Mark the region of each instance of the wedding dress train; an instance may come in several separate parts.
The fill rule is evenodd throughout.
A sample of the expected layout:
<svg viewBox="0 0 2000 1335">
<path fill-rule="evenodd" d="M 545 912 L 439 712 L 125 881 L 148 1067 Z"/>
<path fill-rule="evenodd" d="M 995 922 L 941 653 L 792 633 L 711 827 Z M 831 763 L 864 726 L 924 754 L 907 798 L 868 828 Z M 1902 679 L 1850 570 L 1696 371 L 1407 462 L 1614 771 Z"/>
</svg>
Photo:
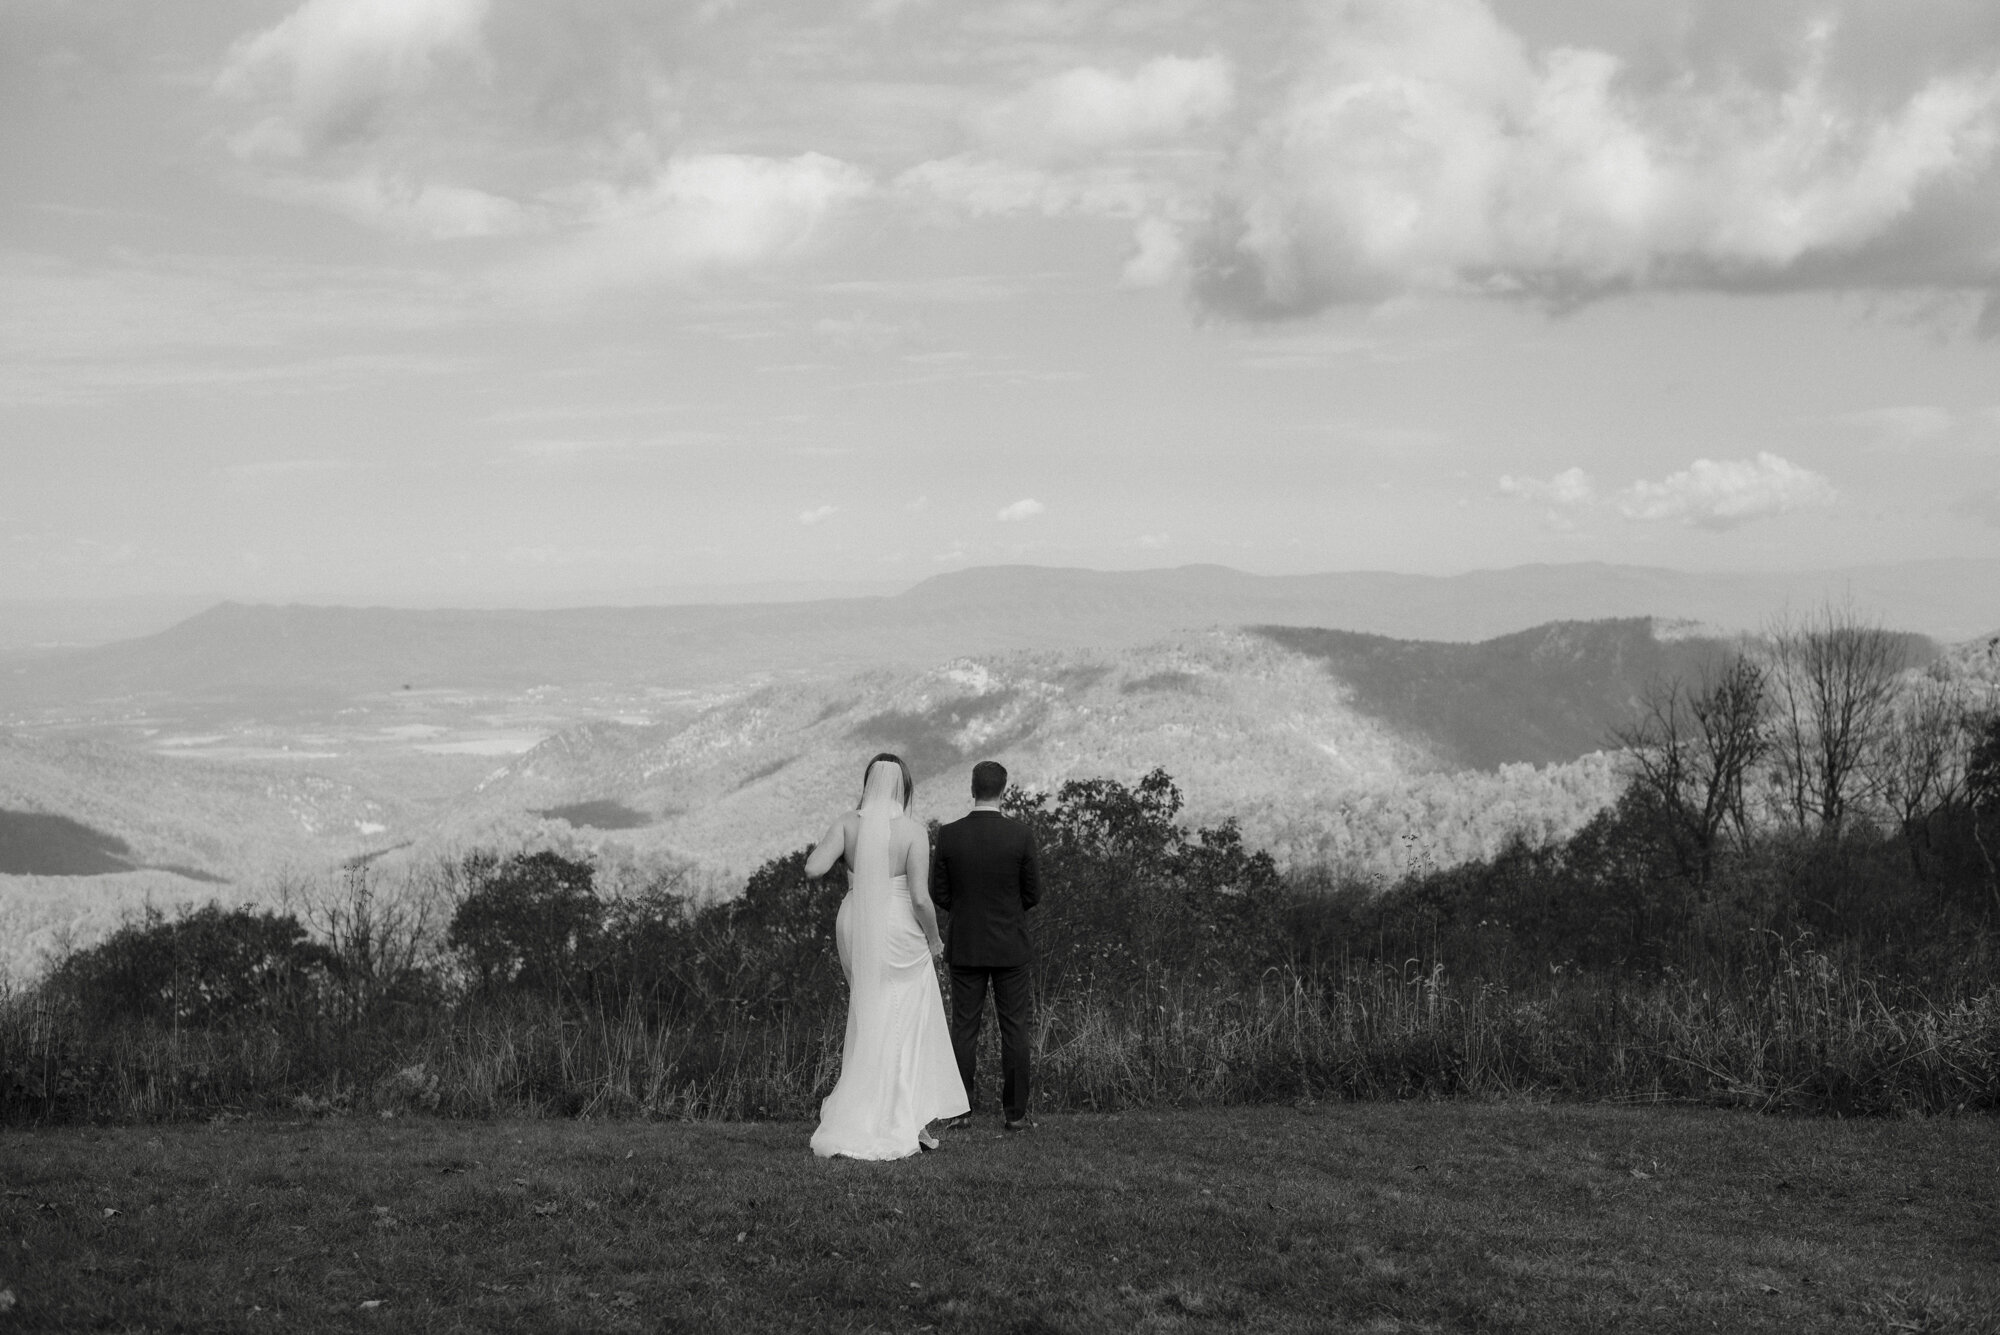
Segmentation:
<svg viewBox="0 0 2000 1335">
<path fill-rule="evenodd" d="M 850 884 L 835 921 L 838 953 L 850 990 L 839 1079 L 821 1107 L 821 1119 L 810 1143 L 816 1156 L 882 1160 L 902 1158 L 919 1151 L 918 1137 L 928 1121 L 969 1111 L 952 1048 L 942 998 L 926 937 L 916 918 L 907 877 L 891 868 L 893 818 L 902 812 L 900 773 L 894 765 L 878 762 L 866 775 Z"/>
</svg>

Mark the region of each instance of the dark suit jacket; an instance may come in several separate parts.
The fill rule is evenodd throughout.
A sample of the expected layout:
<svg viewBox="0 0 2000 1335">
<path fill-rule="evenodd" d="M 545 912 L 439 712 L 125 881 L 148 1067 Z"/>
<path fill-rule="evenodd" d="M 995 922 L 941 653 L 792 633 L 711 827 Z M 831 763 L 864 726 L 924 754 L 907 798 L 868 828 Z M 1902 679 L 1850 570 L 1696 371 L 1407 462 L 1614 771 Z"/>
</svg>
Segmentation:
<svg viewBox="0 0 2000 1335">
<path fill-rule="evenodd" d="M 949 965 L 968 967 L 1013 967 L 1030 963 L 1032 952 L 1024 915 L 1039 902 L 1040 889 L 1035 842 L 1027 825 L 995 810 L 976 810 L 938 829 L 930 887 L 933 903 L 949 913 L 945 958 Z"/>
</svg>

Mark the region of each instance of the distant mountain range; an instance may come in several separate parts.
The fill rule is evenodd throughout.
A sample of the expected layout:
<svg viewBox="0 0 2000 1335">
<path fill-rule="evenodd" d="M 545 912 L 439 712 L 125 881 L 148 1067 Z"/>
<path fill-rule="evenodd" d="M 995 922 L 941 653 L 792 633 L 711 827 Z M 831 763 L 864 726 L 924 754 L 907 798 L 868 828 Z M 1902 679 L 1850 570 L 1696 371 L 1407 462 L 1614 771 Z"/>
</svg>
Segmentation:
<svg viewBox="0 0 2000 1335">
<path fill-rule="evenodd" d="M 85 599 L 0 599 L 0 655 L 29 651 L 91 646 L 156 633 L 217 603 L 217 597 L 137 596 Z"/>
<path fill-rule="evenodd" d="M 1841 599 L 1886 625 L 1943 640 L 1963 640 L 2000 626 L 2000 561 L 1960 560 L 1805 573 L 1702 574 L 1604 564 L 1540 565 L 1441 577 L 1366 572 L 1262 577 L 1213 565 L 1121 573 L 1012 565 L 939 575 L 897 595 L 800 602 L 533 610 L 438 610 L 222 604 L 144 638 L 86 648 L 11 655 L 0 662 L 0 722 L 118 702 L 230 701 L 262 716 L 322 711 L 354 696 L 436 687 L 517 690 L 545 683 L 692 687 L 883 666 L 922 667 L 959 656 L 1033 650 L 1137 647 L 1186 628 L 1256 624 L 1320 627 L 1406 639 L 1473 642 L 1551 622 L 1642 616 L 1691 621 L 1719 631 L 1756 629 L 1778 613 Z"/>
</svg>

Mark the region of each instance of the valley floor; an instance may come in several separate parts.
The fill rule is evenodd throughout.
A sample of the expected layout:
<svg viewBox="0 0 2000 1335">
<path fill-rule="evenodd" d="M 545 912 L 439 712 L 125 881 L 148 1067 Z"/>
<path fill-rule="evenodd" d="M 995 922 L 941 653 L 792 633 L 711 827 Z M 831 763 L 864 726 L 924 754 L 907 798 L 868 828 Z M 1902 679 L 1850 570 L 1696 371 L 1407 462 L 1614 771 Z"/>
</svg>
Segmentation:
<svg viewBox="0 0 2000 1335">
<path fill-rule="evenodd" d="M 928 1330 L 945 1332 L 1252 1331 L 2000 1331 L 2000 1125 L 1986 1118 L 1854 1122 L 1787 1120 L 1712 1110 L 1580 1106 L 1368 1103 L 1051 1116 L 1030 1134 L 1003 1137 L 995 1118 L 947 1135 L 943 1152 L 889 1165 L 815 1161 L 805 1125 L 397 1120 L 266 1122 L 0 1132 L 0 1291 L 0 1329 L 268 1331 Z"/>
</svg>

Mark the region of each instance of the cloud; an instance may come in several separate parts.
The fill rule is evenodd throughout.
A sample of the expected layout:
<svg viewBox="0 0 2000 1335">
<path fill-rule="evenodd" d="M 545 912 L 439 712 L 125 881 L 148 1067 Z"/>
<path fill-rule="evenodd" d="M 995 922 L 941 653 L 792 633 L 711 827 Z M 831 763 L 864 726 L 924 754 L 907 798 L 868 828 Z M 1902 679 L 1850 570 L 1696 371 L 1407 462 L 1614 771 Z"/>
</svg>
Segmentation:
<svg viewBox="0 0 2000 1335">
<path fill-rule="evenodd" d="M 986 109 L 978 120 L 983 137 L 1014 155 L 1032 158 L 1098 151 L 1130 145 L 1178 140 L 1196 126 L 1218 119 L 1230 110 L 1235 97 L 1231 66 L 1218 55 L 1196 59 L 1164 55 L 1146 62 L 1128 76 L 1092 66 L 1077 67 L 1038 83 Z"/>
<path fill-rule="evenodd" d="M 1584 469 L 1573 467 L 1544 480 L 1503 474 L 1499 481 L 1499 489 L 1505 494 L 1531 500 L 1546 501 L 1554 504 L 1571 506 L 1591 503 L 1595 498 L 1595 486 Z"/>
<path fill-rule="evenodd" d="M 975 154 L 961 154 L 919 163 L 900 174 L 893 183 L 893 192 L 902 202 L 917 205 L 933 201 L 972 217 L 1036 214 L 1046 217 L 1077 216 L 1135 218 L 1151 212 L 1160 201 L 1162 185 L 1137 170 L 1112 164 L 1056 170 Z"/>
<path fill-rule="evenodd" d="M 278 101 L 279 111 L 237 139 L 235 147 L 246 156 L 299 156 L 332 141 L 361 137 L 374 129 L 386 105 L 428 84 L 442 61 L 477 57 L 490 0 L 309 0 L 276 25 L 236 41 L 214 86 L 224 96 Z"/>
<path fill-rule="evenodd" d="M 862 10 L 863 16 L 870 21 L 879 22 L 889 22 L 899 17 L 907 10 L 922 7 L 929 0 L 866 0 Z"/>
<path fill-rule="evenodd" d="M 815 526 L 832 517 L 838 510 L 837 506 L 827 504 L 805 510 L 798 515 L 798 522 L 804 526 Z"/>
<path fill-rule="evenodd" d="M 537 216 L 515 201 L 469 187 L 433 182 L 424 183 L 373 168 L 343 178 L 329 179 L 304 176 L 278 176 L 263 186 L 263 193 L 280 199 L 325 207 L 375 229 L 418 238 L 438 240 L 508 235 L 538 228 Z"/>
<path fill-rule="evenodd" d="M 875 189 L 867 171 L 829 154 L 672 151 L 666 146 L 686 138 L 674 89 L 662 62 L 686 16 L 617 7 L 502 5 L 485 0 L 307 0 L 281 22 L 238 40 L 213 86 L 218 94 L 249 103 L 259 117 L 231 141 L 264 195 L 333 211 L 379 231 L 425 240 L 510 236 L 541 238 L 491 270 L 491 288 L 504 295 L 561 298 L 779 262 L 808 248 L 829 218 Z"/>
<path fill-rule="evenodd" d="M 1545 505 L 1544 520 L 1551 527 L 1565 532 L 1577 526 L 1576 513 L 1595 504 L 1598 498 L 1594 483 L 1584 469 L 1572 467 L 1545 480 L 1504 474 L 1497 485 L 1502 494 Z"/>
<path fill-rule="evenodd" d="M 813 334 L 821 343 L 843 352 L 879 354 L 910 345 L 919 336 L 921 326 L 917 321 L 888 320 L 863 309 L 846 318 L 822 317 L 813 326 Z"/>
<path fill-rule="evenodd" d="M 196 389 L 235 393 L 371 384 L 391 377 L 461 372 L 475 360 L 467 354 L 405 351 L 399 336 L 459 326 L 469 313 L 467 304 L 423 270 L 290 263 L 256 257 L 143 255 L 119 248 L 85 262 L 22 254 L 0 247 L 0 404 L 95 402 L 122 393 Z M 322 351 L 328 339 L 358 336 L 370 352 Z"/>
<path fill-rule="evenodd" d="M 1553 528 L 1573 530 L 1582 514 L 1608 506 L 1629 519 L 1652 522 L 1672 520 L 1709 529 L 1728 529 L 1750 521 L 1802 509 L 1829 506 L 1838 498 L 1832 483 L 1823 476 L 1768 452 L 1760 452 L 1753 460 L 1698 460 L 1658 482 L 1641 480 L 1610 495 L 1602 494 L 1588 472 L 1575 466 L 1544 479 L 1503 474 L 1498 483 L 1501 494 L 1545 506 L 1544 517 Z"/>
<path fill-rule="evenodd" d="M 1002 522 L 1019 522 L 1031 519 L 1044 513 L 1046 508 L 1042 503 L 1031 498 L 1025 498 L 1005 506 L 996 513 L 996 519 Z"/>
<path fill-rule="evenodd" d="M 1720 529 L 1801 509 L 1832 505 L 1838 496 L 1829 479 L 1768 452 L 1760 452 L 1754 460 L 1697 460 L 1689 467 L 1658 482 L 1640 481 L 1618 494 L 1616 506 L 1625 517 L 1646 521 L 1675 520 L 1700 527 Z"/>
<path fill-rule="evenodd" d="M 1957 416 L 1951 410 L 1935 405 L 1911 404 L 1885 407 L 1843 414 L 1833 420 L 1860 428 L 1870 440 L 1870 451 L 1880 453 L 1908 453 L 1925 446 L 1934 446 L 1952 435 L 1959 425 Z"/>
<path fill-rule="evenodd" d="M 1139 220 L 1134 233 L 1134 251 L 1121 271 L 1121 281 L 1125 286 L 1139 288 L 1163 286 L 1181 274 L 1185 263 L 1185 247 L 1178 230 L 1164 219 L 1148 217 Z"/>
<path fill-rule="evenodd" d="M 290 458 L 251 461 L 218 467 L 214 471 L 217 476 L 230 482 L 249 482 L 263 480 L 317 479 L 330 474 L 350 472 L 359 467 L 353 460 L 338 458 Z"/>
<path fill-rule="evenodd" d="M 1669 78 L 1639 78 L 1609 51 L 1562 46 L 1536 53 L 1481 0 L 1359 0 L 1336 6 L 1305 71 L 1244 141 L 1193 246 L 1195 295 L 1212 312 L 1271 319 L 1412 291 L 1534 296 L 1564 302 L 1627 289 L 1945 284 L 1983 289 L 2000 283 L 1989 223 L 2000 214 L 1990 170 L 2000 138 L 2000 70 L 1940 71 L 1895 94 L 1843 87 L 1830 71 L 1837 30 L 1824 24 L 1804 31 L 1789 54 L 1790 77 L 1773 88 L 1687 66 Z"/>
<path fill-rule="evenodd" d="M 1128 285 L 1155 285 L 1178 271 L 1179 236 L 1162 215 L 1195 215 L 1186 200 L 1211 188 L 1202 172 L 1220 160 L 1220 145 L 1190 155 L 1206 129 L 1223 118 L 1236 100 L 1231 65 L 1219 55 L 1195 59 L 1164 55 L 1146 62 L 1128 76 L 1093 66 L 1076 66 L 986 107 L 972 118 L 982 148 L 923 161 L 896 177 L 893 194 L 903 203 L 918 207 L 938 204 L 972 217 L 1031 214 L 1139 219 L 1138 253 L 1127 267 Z"/>
<path fill-rule="evenodd" d="M 806 249 L 829 218 L 871 192 L 869 176 L 852 165 L 816 152 L 787 158 L 732 154 L 696 154 L 669 159 L 647 183 L 626 190 L 599 182 L 580 187 L 561 202 L 575 221 L 565 239 L 549 246 L 507 276 L 510 283 L 548 295 L 572 295 L 608 288 L 683 280 L 708 270 L 747 268 L 786 258 Z"/>
<path fill-rule="evenodd" d="M 615 440 L 561 438 L 517 441 L 508 446 L 508 453 L 514 457 L 544 462 L 567 462 L 622 448 L 624 442 Z"/>
</svg>

